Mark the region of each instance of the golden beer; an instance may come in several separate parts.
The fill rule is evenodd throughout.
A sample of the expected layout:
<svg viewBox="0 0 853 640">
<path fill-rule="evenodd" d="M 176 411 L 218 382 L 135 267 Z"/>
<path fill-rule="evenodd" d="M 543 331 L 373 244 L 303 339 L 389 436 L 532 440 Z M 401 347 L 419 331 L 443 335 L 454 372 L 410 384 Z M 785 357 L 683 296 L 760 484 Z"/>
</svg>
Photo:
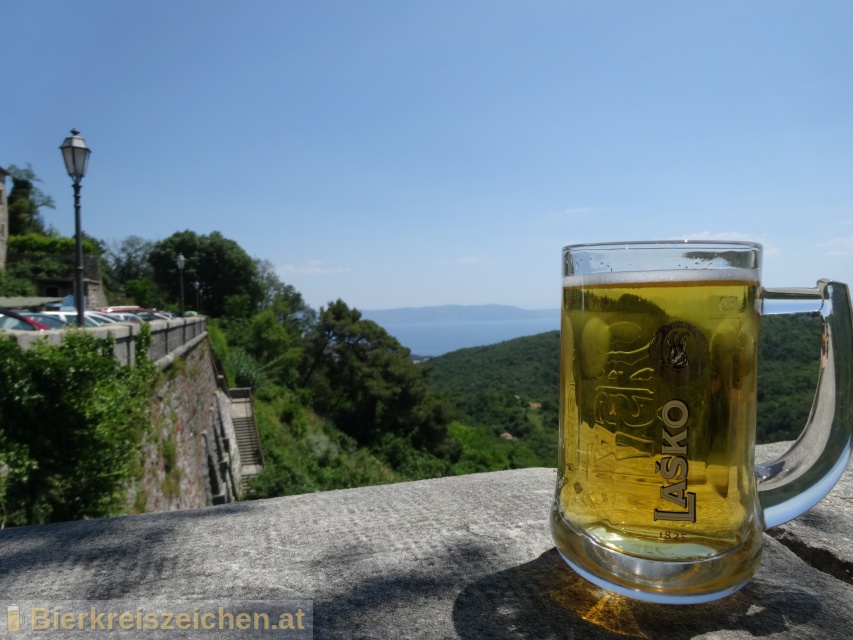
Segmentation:
<svg viewBox="0 0 853 640">
<path fill-rule="evenodd" d="M 564 279 L 561 336 L 561 405 L 560 450 L 556 504 L 566 536 L 580 535 L 613 552 L 656 561 L 698 561 L 741 548 L 746 558 L 757 563 L 761 529 L 755 506 L 754 455 L 758 332 L 757 283 L 751 270 L 735 270 L 703 271 L 633 274 L 598 274 Z M 743 567 L 749 577 L 755 567 Z"/>
</svg>

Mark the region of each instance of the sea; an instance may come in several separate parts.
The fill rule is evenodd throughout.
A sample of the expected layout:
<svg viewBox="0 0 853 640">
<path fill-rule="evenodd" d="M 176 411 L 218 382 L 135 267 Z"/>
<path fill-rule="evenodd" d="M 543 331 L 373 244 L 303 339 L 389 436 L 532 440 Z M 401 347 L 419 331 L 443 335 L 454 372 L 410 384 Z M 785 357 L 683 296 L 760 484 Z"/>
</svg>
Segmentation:
<svg viewBox="0 0 853 640">
<path fill-rule="evenodd" d="M 465 348 L 490 345 L 513 339 L 560 329 L 560 309 L 539 309 L 533 310 L 504 305 L 446 305 L 441 306 L 362 311 L 362 317 L 375 321 L 404 346 L 410 349 L 413 357 L 420 358 L 434 357 Z M 821 304 L 819 300 L 803 301 L 765 300 L 763 314 L 816 312 Z"/>
<path fill-rule="evenodd" d="M 378 312 L 362 312 L 365 318 L 374 320 L 412 352 L 412 357 L 432 357 L 465 348 L 490 345 L 521 337 L 534 335 L 560 329 L 559 310 L 522 310 L 513 308 L 506 313 L 495 312 L 495 308 L 481 307 L 477 309 L 464 309 L 467 313 L 460 313 L 459 307 L 442 316 L 419 314 L 421 321 L 413 314 L 409 316 L 400 313 L 392 314 L 388 311 Z"/>
</svg>

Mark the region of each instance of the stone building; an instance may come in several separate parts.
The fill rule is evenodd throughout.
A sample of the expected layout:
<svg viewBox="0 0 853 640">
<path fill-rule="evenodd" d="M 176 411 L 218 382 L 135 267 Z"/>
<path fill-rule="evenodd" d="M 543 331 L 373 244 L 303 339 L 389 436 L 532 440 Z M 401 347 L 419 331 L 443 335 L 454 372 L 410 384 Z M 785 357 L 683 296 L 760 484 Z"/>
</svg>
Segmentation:
<svg viewBox="0 0 853 640">
<path fill-rule="evenodd" d="M 59 277 L 38 279 L 34 283 L 37 295 L 41 297 L 62 298 L 74 295 L 74 274 L 76 259 L 74 254 L 55 256 L 58 261 L 67 265 L 67 273 Z M 11 174 L 0 166 L 0 269 L 6 269 L 7 263 L 23 259 L 23 254 L 9 254 L 9 221 L 8 198 L 6 179 Z M 88 308 L 98 308 L 108 305 L 102 286 L 99 269 L 98 258 L 94 256 L 84 256 L 84 297 Z"/>
<path fill-rule="evenodd" d="M 66 298 L 75 294 L 75 277 L 76 257 L 73 253 L 53 256 L 59 261 L 67 266 L 67 274 L 63 276 L 47 278 L 39 278 L 34 281 L 37 297 Z M 84 272 L 83 280 L 85 307 L 89 309 L 95 309 L 107 306 L 108 302 L 101 281 L 98 257 L 86 255 L 83 260 Z M 10 254 L 10 260 L 25 260 L 26 254 Z"/>
<path fill-rule="evenodd" d="M 5 269 L 8 237 L 8 208 L 6 188 L 6 177 L 10 174 L 0 166 L 0 269 Z"/>
</svg>

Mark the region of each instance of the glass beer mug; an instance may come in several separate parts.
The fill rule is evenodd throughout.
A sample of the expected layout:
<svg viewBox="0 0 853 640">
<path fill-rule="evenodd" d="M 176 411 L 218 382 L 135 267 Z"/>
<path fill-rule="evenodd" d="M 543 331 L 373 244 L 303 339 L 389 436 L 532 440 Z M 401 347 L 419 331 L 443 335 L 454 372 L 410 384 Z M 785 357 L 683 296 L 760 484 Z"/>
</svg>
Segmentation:
<svg viewBox="0 0 853 640">
<path fill-rule="evenodd" d="M 727 596 L 745 584 L 759 567 L 763 530 L 795 518 L 820 501 L 833 487 L 847 466 L 851 450 L 851 367 L 853 323 L 847 285 L 822 279 L 815 289 L 764 289 L 760 283 L 762 245 L 740 242 L 686 242 L 682 241 L 576 245 L 563 248 L 563 294 L 561 318 L 560 442 L 557 489 L 551 516 L 551 531 L 559 553 L 578 574 L 601 587 L 632 598 L 661 603 L 699 603 Z M 776 461 L 754 465 L 759 325 L 761 314 L 779 312 L 785 301 L 812 301 L 823 321 L 821 366 L 816 396 L 806 428 L 791 449 Z"/>
</svg>

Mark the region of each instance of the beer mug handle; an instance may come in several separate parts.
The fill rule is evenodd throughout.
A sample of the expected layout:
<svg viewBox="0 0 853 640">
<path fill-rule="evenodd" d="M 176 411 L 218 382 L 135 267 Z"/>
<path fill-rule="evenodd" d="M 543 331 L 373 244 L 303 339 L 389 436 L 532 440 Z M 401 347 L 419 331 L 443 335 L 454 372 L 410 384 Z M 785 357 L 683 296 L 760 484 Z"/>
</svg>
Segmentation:
<svg viewBox="0 0 853 640">
<path fill-rule="evenodd" d="M 835 485 L 846 468 L 851 454 L 851 438 L 853 434 L 853 327 L 849 294 L 846 284 L 820 279 L 815 289 L 763 289 L 762 314 L 774 313 L 778 301 L 818 301 L 822 323 L 822 353 L 816 394 L 806 426 L 797 440 L 785 454 L 775 460 L 757 465 L 756 470 L 759 500 L 763 511 L 766 529 L 784 523 L 802 514 L 820 501 Z"/>
</svg>

